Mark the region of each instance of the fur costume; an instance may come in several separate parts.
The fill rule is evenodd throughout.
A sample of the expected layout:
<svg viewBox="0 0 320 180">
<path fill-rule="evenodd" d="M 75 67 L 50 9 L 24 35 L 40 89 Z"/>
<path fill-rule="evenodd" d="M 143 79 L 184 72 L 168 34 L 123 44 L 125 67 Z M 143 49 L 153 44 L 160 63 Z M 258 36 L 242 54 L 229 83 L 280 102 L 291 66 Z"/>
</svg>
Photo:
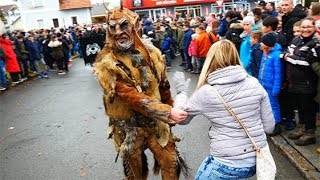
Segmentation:
<svg viewBox="0 0 320 180">
<path fill-rule="evenodd" d="M 161 167 L 162 179 L 174 180 L 179 178 L 180 171 L 184 170 L 185 174 L 188 175 L 187 168 L 176 147 L 175 142 L 180 140 L 171 131 L 171 127 L 167 124 L 173 102 L 171 95 L 169 82 L 166 75 L 164 58 L 159 50 L 152 45 L 143 43 L 138 34 L 141 28 L 138 21 L 138 15 L 127 9 L 113 9 L 107 16 L 108 25 L 107 34 L 107 44 L 96 58 L 95 69 L 96 74 L 104 91 L 103 99 L 106 112 L 109 117 L 109 138 L 114 139 L 116 150 L 122 157 L 125 175 L 127 179 L 147 179 L 148 171 L 147 157 L 144 153 L 145 148 L 149 148 L 154 155 L 155 159 L 154 174 L 158 174 Z"/>
</svg>

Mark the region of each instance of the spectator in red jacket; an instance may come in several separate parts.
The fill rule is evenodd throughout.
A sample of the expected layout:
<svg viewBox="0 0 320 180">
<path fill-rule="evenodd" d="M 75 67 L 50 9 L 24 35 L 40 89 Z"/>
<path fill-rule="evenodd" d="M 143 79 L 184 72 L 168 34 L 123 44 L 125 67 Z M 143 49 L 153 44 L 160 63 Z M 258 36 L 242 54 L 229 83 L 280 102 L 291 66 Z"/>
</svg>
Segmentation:
<svg viewBox="0 0 320 180">
<path fill-rule="evenodd" d="M 209 36 L 206 31 L 204 26 L 202 25 L 201 24 L 198 28 L 198 32 L 199 36 L 196 40 L 196 48 L 197 46 L 196 52 L 196 56 L 200 62 L 200 69 L 202 69 L 207 53 L 212 44 L 210 40 Z"/>
<path fill-rule="evenodd" d="M 5 63 L 6 71 L 9 72 L 12 80 L 12 83 L 15 84 L 19 82 L 20 81 L 19 74 L 20 73 L 21 73 L 20 67 L 15 53 L 13 47 L 13 45 L 7 34 L 3 34 L 1 38 L 0 39 L 0 43 L 3 49 L 6 56 Z"/>
</svg>

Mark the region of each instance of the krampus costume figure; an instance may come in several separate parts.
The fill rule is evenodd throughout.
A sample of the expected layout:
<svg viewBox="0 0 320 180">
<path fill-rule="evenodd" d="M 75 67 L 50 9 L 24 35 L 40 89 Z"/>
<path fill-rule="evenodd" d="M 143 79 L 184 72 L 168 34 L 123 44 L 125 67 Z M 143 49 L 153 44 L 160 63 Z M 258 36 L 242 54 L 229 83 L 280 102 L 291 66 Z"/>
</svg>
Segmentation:
<svg viewBox="0 0 320 180">
<path fill-rule="evenodd" d="M 147 179 L 148 171 L 147 157 L 144 152 L 148 147 L 155 157 L 154 174 L 157 175 L 161 169 L 162 179 L 167 180 L 175 180 L 179 178 L 181 169 L 188 175 L 187 168 L 176 147 L 175 142 L 179 140 L 171 131 L 170 125 L 168 124 L 171 108 L 173 101 L 171 96 L 170 87 L 165 70 L 165 61 L 160 51 L 151 44 L 145 45 L 140 38 L 138 33 L 141 29 L 138 20 L 138 15 L 127 9 L 120 8 L 110 11 L 107 16 L 108 27 L 107 32 L 107 44 L 97 57 L 95 65 L 95 71 L 104 90 L 104 96 L 103 98 L 106 112 L 109 117 L 109 137 L 114 140 L 117 152 L 120 154 L 123 160 L 124 172 L 127 179 Z"/>
</svg>

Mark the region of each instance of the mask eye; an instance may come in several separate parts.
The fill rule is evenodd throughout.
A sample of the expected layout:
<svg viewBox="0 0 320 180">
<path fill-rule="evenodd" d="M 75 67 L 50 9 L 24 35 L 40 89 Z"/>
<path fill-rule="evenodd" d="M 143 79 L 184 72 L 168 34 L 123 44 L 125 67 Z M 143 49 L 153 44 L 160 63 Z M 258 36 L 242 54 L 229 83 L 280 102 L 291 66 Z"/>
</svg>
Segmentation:
<svg viewBox="0 0 320 180">
<path fill-rule="evenodd" d="M 129 23 L 127 22 L 125 22 L 121 24 L 120 27 L 121 31 L 125 31 L 124 30 L 128 29 L 129 25 Z"/>
<path fill-rule="evenodd" d="M 115 26 L 113 26 L 109 25 L 109 28 L 111 33 L 115 33 Z"/>
</svg>

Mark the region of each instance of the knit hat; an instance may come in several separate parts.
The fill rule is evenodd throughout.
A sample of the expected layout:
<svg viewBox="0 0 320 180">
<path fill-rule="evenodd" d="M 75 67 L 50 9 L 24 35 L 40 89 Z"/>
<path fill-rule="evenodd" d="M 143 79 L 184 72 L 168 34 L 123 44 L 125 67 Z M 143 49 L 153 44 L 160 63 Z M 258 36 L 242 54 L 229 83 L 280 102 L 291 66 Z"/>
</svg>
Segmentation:
<svg viewBox="0 0 320 180">
<path fill-rule="evenodd" d="M 274 32 L 270 32 L 265 34 L 264 34 L 261 39 L 261 42 L 265 45 L 269 47 L 274 47 L 276 42 L 277 42 L 277 36 Z"/>
<path fill-rule="evenodd" d="M 243 18 L 242 22 L 243 24 L 246 23 L 251 24 L 253 27 L 255 24 L 254 17 L 252 16 L 247 16 Z"/>
</svg>

